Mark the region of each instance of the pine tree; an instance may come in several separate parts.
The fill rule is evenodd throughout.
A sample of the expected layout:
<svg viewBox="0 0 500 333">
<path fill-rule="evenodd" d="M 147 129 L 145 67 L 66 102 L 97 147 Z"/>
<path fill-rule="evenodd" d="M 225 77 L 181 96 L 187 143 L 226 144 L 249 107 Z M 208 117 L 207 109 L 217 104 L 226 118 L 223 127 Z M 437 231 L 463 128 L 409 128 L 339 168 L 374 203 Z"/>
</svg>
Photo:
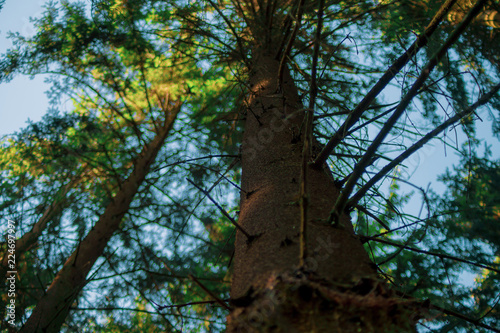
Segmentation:
<svg viewBox="0 0 500 333">
<path fill-rule="evenodd" d="M 117 1 L 93 1 L 90 13 L 84 3 L 51 4 L 36 22 L 38 32 L 32 39 L 14 35 L 15 46 L 0 59 L 0 82 L 18 75 L 50 74 L 53 87 L 50 93 L 55 108 L 66 95 L 73 103 L 72 110 L 64 114 L 51 110 L 41 123 L 33 124 L 3 142 L 1 218 L 18 221 L 20 237 L 16 240 L 18 283 L 16 314 L 23 320 L 21 332 L 73 331 L 84 325 L 92 331 L 137 331 L 211 331 L 246 332 L 415 332 L 417 327 L 441 312 L 458 320 L 438 319 L 443 325 L 492 330 L 499 314 L 494 309 L 498 264 L 480 248 L 470 257 L 450 255 L 453 241 L 459 238 L 448 220 L 432 217 L 423 220 L 397 212 L 405 207 L 395 182 L 388 198 L 380 182 L 417 150 L 459 122 L 467 133 L 474 134 L 475 111 L 489 102 L 498 109 L 498 50 L 495 24 L 482 24 L 499 7 L 495 1 L 478 0 L 473 4 L 456 4 L 457 0 L 439 2 L 305 1 L 209 1 L 205 2 Z M 448 272 L 459 272 L 463 263 L 489 271 L 486 283 L 477 289 L 479 319 L 472 312 L 462 316 L 465 306 L 441 300 L 442 290 L 453 286 Z M 392 82 L 400 82 L 401 100 L 387 105 L 381 93 Z M 7 243 L 3 246 L 2 275 L 9 271 Z M 405 118 L 416 117 L 423 125 L 407 126 Z M 469 296 L 464 293 L 453 296 L 462 302 Z M 474 97 L 475 85 L 480 85 L 481 95 Z M 123 314 L 123 308 L 136 311 L 136 315 Z M 424 113 L 413 103 L 419 97 Z M 497 241 L 482 235 L 484 243 Z M 449 115 L 443 103 L 455 110 Z M 464 63 L 471 68 L 463 74 Z"/>
</svg>

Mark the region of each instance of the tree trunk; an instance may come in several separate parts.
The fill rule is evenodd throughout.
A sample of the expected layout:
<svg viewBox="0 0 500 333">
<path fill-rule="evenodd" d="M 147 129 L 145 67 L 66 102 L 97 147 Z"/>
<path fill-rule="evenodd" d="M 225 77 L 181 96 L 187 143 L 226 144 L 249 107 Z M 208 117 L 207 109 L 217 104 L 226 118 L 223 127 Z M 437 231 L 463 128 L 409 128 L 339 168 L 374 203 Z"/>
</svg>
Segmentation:
<svg viewBox="0 0 500 333">
<path fill-rule="evenodd" d="M 154 161 L 165 141 L 180 109 L 180 103 L 176 104 L 170 114 L 166 114 L 164 123 L 153 140 L 145 146 L 134 163 L 134 169 L 128 178 L 121 184 L 120 188 L 94 226 L 72 254 L 58 273 L 44 295 L 38 302 L 30 317 L 20 330 L 21 333 L 47 332 L 59 332 L 67 316 L 74 301 L 87 282 L 87 276 L 96 261 L 102 254 L 108 242 L 119 227 L 121 221 L 128 210 L 134 197 L 149 171 L 149 167 Z"/>
<path fill-rule="evenodd" d="M 235 307 L 228 317 L 228 332 L 383 332 L 393 330 L 400 332 L 413 331 L 413 325 L 408 319 L 410 308 L 408 302 L 394 296 L 376 277 L 376 268 L 370 260 L 361 242 L 355 235 L 348 214 L 342 217 L 342 227 L 335 227 L 325 223 L 339 192 L 326 166 L 319 170 L 310 167 L 307 171 L 308 205 L 307 243 L 308 253 L 304 267 L 299 267 L 300 229 L 300 211 L 298 197 L 301 175 L 304 110 L 292 78 L 285 67 L 282 85 L 277 92 L 279 63 L 273 55 L 261 50 L 254 53 L 253 66 L 249 79 L 251 91 L 247 99 L 245 129 L 242 148 L 242 186 L 239 225 L 252 236 L 250 240 L 240 231 L 236 237 L 233 280 L 231 290 L 231 298 Z"/>
</svg>

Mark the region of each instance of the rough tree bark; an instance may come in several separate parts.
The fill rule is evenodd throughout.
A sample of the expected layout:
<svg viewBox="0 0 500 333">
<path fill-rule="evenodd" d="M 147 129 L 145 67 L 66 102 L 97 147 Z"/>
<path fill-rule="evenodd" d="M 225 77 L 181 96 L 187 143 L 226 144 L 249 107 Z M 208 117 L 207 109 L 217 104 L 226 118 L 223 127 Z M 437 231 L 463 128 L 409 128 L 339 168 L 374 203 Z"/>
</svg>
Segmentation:
<svg viewBox="0 0 500 333">
<path fill-rule="evenodd" d="M 265 10 L 266 16 L 255 19 L 256 27 L 250 27 L 254 43 L 251 64 L 242 149 L 242 186 L 239 222 L 250 238 L 239 231 L 236 237 L 233 279 L 231 289 L 231 297 L 234 307 L 228 318 L 228 332 L 415 332 L 415 322 L 425 311 L 419 303 L 399 296 L 378 279 L 375 265 L 371 263 L 362 243 L 355 234 L 350 219 L 342 207 L 336 214 L 335 224 L 326 223 L 340 192 L 324 162 L 313 164 L 303 162 L 304 133 L 308 127 L 305 120 L 307 112 L 300 100 L 295 83 L 284 63 L 301 21 L 303 1 L 298 1 L 294 29 L 286 47 L 276 48 L 284 38 L 282 28 L 272 30 L 273 22 L 269 10 Z M 479 0 L 429 63 L 416 84 L 423 82 L 437 61 L 481 10 L 486 1 Z M 425 45 L 427 38 L 447 13 L 455 1 L 447 0 L 407 56 L 403 55 L 393 66 L 400 68 L 409 60 L 410 54 Z M 304 198 L 307 198 L 306 242 L 301 237 L 301 217 L 304 207 Z M 377 84 L 386 85 L 394 73 L 386 73 Z M 299 196 L 299 189 L 306 178 L 307 196 Z M 302 253 L 308 254 L 301 264 Z M 252 4 L 264 6 L 266 1 Z M 267 3 L 267 9 L 276 8 Z M 320 3 L 318 22 L 322 8 Z M 301 246 L 306 248 L 307 252 L 301 251 Z M 307 177 L 301 176 L 304 169 Z M 315 39 L 320 40 L 320 32 Z"/>
<path fill-rule="evenodd" d="M 259 48 L 254 52 L 253 65 L 249 80 L 251 91 L 247 99 L 247 108 L 242 151 L 242 186 L 239 224 L 253 237 L 249 239 L 239 231 L 236 238 L 233 278 L 231 296 L 235 308 L 228 318 L 228 332 L 377 332 L 394 330 L 400 332 L 413 331 L 412 322 L 407 318 L 413 311 L 406 301 L 392 295 L 376 277 L 376 271 L 361 243 L 354 233 L 349 217 L 344 214 L 341 228 L 324 223 L 339 192 L 327 168 L 317 169 L 311 166 L 307 169 L 309 194 L 307 245 L 309 255 L 306 259 L 304 267 L 299 266 L 300 230 L 300 212 L 298 197 L 301 175 L 303 137 L 301 134 L 305 113 L 292 78 L 285 67 L 282 85 L 277 93 L 279 64 L 275 57 L 276 51 Z"/>
</svg>

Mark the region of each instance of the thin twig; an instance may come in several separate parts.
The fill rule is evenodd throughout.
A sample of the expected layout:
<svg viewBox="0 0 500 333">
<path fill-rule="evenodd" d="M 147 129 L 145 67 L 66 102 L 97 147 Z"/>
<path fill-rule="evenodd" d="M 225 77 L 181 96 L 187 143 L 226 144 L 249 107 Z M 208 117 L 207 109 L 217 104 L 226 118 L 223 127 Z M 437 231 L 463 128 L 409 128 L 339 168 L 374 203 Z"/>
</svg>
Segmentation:
<svg viewBox="0 0 500 333">
<path fill-rule="evenodd" d="M 160 166 L 152 170 L 154 172 L 158 171 L 165 168 L 178 165 L 181 164 L 195 161 L 203 159 L 220 158 L 226 157 L 231 158 L 238 158 L 241 156 L 237 155 L 231 155 L 221 154 L 219 155 L 209 155 L 201 157 L 185 159 L 186 160 L 180 160 L 176 162 L 171 163 L 164 166 Z"/>
<path fill-rule="evenodd" d="M 189 274 L 188 277 L 196 283 L 201 288 L 211 297 L 219 304 L 226 309 L 230 311 L 232 310 L 227 304 L 213 293 L 198 280 L 193 275 Z"/>
<path fill-rule="evenodd" d="M 238 45 L 239 51 L 241 57 L 244 62 L 248 62 L 244 52 L 244 48 L 242 43 L 241 40 L 240 34 L 237 33 L 231 22 L 215 3 L 211 0 L 207 0 L 211 5 L 223 19 L 232 33 L 235 38 Z"/>
<path fill-rule="evenodd" d="M 287 57 L 289 55 L 299 29 L 301 25 L 303 10 L 303 6 L 306 0 L 298 0 L 297 16 L 295 18 L 296 22 L 295 23 L 294 29 L 291 36 L 281 57 L 278 73 L 278 83 L 277 92 L 281 91 L 281 85 L 283 81 L 283 75 Z"/>
<path fill-rule="evenodd" d="M 299 236 L 300 248 L 299 263 L 300 267 L 304 267 L 305 261 L 307 257 L 307 223 L 309 199 L 307 191 L 307 178 L 308 166 L 312 149 L 313 125 L 314 108 L 318 91 L 317 84 L 317 67 L 321 41 L 321 34 L 323 18 L 323 12 L 324 0 L 320 0 L 319 3 L 318 14 L 318 18 L 312 63 L 309 107 L 306 112 L 304 141 L 302 154 L 301 180 L 300 184 L 299 201 L 300 205 L 301 219 Z"/>
<path fill-rule="evenodd" d="M 381 225 L 387 230 L 390 230 L 390 227 L 384 222 L 372 213 L 370 212 L 364 207 L 360 205 L 356 205 L 353 207 L 362 212 L 366 215 L 372 218 Z"/>
<path fill-rule="evenodd" d="M 197 202 L 191 210 L 185 209 L 189 213 L 181 227 L 181 228 L 178 232 L 178 234 L 174 241 L 174 246 L 183 233 L 186 226 L 192 214 L 194 216 L 194 212 L 204 199 L 204 197 Z M 207 191 L 209 193 L 222 181 L 223 177 L 219 177 L 210 187 Z M 237 161 L 236 159 L 232 162 L 231 162 L 224 173 L 221 173 L 224 175 L 235 166 L 235 165 Z M 174 201 L 171 197 L 170 200 Z"/>
<path fill-rule="evenodd" d="M 188 306 L 204 304 L 209 304 L 218 303 L 218 302 L 214 300 L 215 301 L 205 301 L 191 302 L 182 304 L 170 305 L 159 306 L 158 309 L 159 310 L 167 309 L 172 308 L 180 308 Z M 226 301 L 228 300 L 223 300 Z"/>
<path fill-rule="evenodd" d="M 430 304 L 430 308 L 437 310 L 448 315 L 450 315 L 456 317 L 473 324 L 480 327 L 491 330 L 492 332 L 496 332 L 500 333 L 500 329 L 491 326 L 483 323 L 479 322 L 479 320 L 473 319 L 459 313 L 449 310 L 443 308 L 436 305 Z"/>
<path fill-rule="evenodd" d="M 189 183 L 190 183 L 208 197 L 209 200 L 222 212 L 224 216 L 230 220 L 232 224 L 242 232 L 247 238 L 247 239 L 251 240 L 253 237 L 240 226 L 223 208 L 214 200 L 208 192 L 201 188 L 192 181 L 190 179 L 186 178 Z"/>
<path fill-rule="evenodd" d="M 493 331 L 491 332 L 496 332 L 500 333 L 500 329 L 491 326 L 480 322 L 482 318 L 478 319 L 473 319 L 466 316 L 457 312 L 450 310 L 444 308 L 433 304 L 428 299 L 421 302 L 420 305 L 424 308 L 433 309 L 448 315 L 458 318 L 475 325 Z M 410 296 L 402 292 L 396 291 L 397 294 L 404 299 L 415 300 L 415 297 Z M 380 272 L 385 275 L 382 271 Z M 391 281 L 392 285 L 394 283 Z"/>
<path fill-rule="evenodd" d="M 361 240 L 367 240 L 374 241 L 401 248 L 411 251 L 423 254 L 434 256 L 440 258 L 448 259 L 468 264 L 474 266 L 489 270 L 500 274 L 500 269 L 493 268 L 493 267 L 463 259 L 446 254 L 429 251 L 423 250 L 408 246 L 403 245 L 387 240 L 375 237 L 358 235 Z"/>
</svg>

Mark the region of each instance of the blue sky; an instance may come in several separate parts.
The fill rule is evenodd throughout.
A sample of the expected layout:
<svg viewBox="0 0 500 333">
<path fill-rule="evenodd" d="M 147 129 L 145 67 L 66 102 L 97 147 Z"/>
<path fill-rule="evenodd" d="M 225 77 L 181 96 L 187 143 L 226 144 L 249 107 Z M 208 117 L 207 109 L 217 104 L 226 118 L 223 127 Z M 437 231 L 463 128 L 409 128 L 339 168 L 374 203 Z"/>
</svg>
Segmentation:
<svg viewBox="0 0 500 333">
<path fill-rule="evenodd" d="M 44 92 L 49 88 L 43 81 L 43 77 L 38 77 L 31 80 L 27 77 L 17 77 L 9 83 L 0 85 L 0 136 L 11 133 L 17 130 L 25 125 L 28 118 L 35 121 L 40 120 L 43 115 L 47 110 L 48 106 L 48 102 Z M 30 35 L 34 33 L 32 25 L 29 21 L 30 16 L 36 17 L 42 13 L 42 5 L 46 2 L 43 0 L 7 0 L 2 10 L 0 10 L 0 53 L 4 53 L 12 44 L 6 37 L 9 31 L 18 32 L 24 35 Z"/>
</svg>

